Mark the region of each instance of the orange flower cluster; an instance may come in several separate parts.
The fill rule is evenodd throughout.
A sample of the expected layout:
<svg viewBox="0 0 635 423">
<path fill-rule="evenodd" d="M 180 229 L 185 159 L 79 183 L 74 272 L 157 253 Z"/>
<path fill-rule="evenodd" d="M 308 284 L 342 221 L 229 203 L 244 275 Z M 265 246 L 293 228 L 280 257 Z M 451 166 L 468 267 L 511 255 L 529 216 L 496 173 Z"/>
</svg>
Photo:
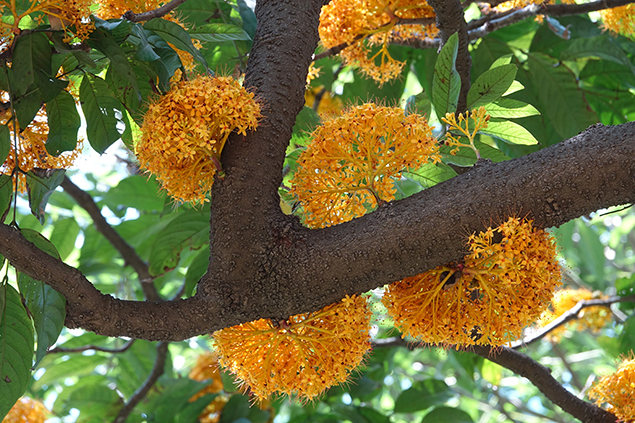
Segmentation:
<svg viewBox="0 0 635 423">
<path fill-rule="evenodd" d="M 370 347 L 369 332 L 371 315 L 366 298 L 358 296 L 346 297 L 340 302 L 326 307 L 319 311 L 295 315 L 286 320 L 275 322 L 269 319 L 262 319 L 217 331 L 213 335 L 220 362 L 244 382 L 257 399 L 264 400 L 275 393 L 294 395 L 303 400 L 309 400 L 321 394 L 329 387 L 346 382 L 351 371 L 360 364 Z"/>
<path fill-rule="evenodd" d="M 523 328 L 535 320 L 547 306 L 555 289 L 561 282 L 561 270 L 556 258 L 555 240 L 546 231 L 534 228 L 531 220 L 510 218 L 499 226 L 469 237 L 468 245 L 471 252 L 459 263 L 451 263 L 392 284 L 387 288 L 382 301 L 402 334 L 421 339 L 426 342 L 438 344 L 461 344 L 502 345 L 518 338 L 522 333 Z"/>
<path fill-rule="evenodd" d="M 212 186 L 216 172 L 220 169 L 220 154 L 230 133 L 235 130 L 244 135 L 248 129 L 255 129 L 261 116 L 260 107 L 254 99 L 254 94 L 248 92 L 232 77 L 219 77 L 199 76 L 189 81 L 180 81 L 166 94 L 150 105 L 143 122 L 141 139 L 135 144 L 135 152 L 142 168 L 155 175 L 170 195 L 176 199 L 185 202 L 202 203 Z"/>
<path fill-rule="evenodd" d="M 466 147 L 471 148 L 480 160 L 480 153 L 474 143 L 475 136 L 480 129 L 487 128 L 490 117 L 483 106 L 477 109 L 471 110 L 469 113 L 465 112 L 465 117 L 461 112 L 458 116 L 458 121 L 455 113 L 447 113 L 445 117 L 440 119 L 448 125 L 448 131 L 446 134 L 445 142 L 449 145 L 455 147 L 450 153 L 456 155 L 461 147 Z M 459 138 L 463 136 L 468 137 L 469 144 L 462 143 Z M 452 135 L 453 130 L 457 135 Z"/>
<path fill-rule="evenodd" d="M 595 400 L 599 406 L 604 403 L 608 404 L 607 410 L 619 418 L 619 421 L 626 423 L 631 423 L 635 422 L 635 359 L 631 351 L 630 358 L 624 358 L 622 362 L 615 373 L 601 378 L 598 383 L 589 390 L 589 397 Z"/>
<path fill-rule="evenodd" d="M 635 34 L 635 4 L 630 4 L 610 9 L 607 9 L 600 11 L 603 21 L 602 26 L 605 30 L 631 37 Z"/>
<path fill-rule="evenodd" d="M 595 332 L 599 331 L 602 328 L 611 320 L 611 313 L 609 307 L 599 306 L 594 306 L 582 309 L 577 320 L 570 322 L 565 326 L 560 326 L 549 333 L 546 338 L 552 342 L 559 342 L 566 329 L 573 327 L 577 330 L 581 330 L 590 329 Z M 579 301 L 600 298 L 606 298 L 606 296 L 597 296 L 592 292 L 586 289 L 565 289 L 557 291 L 551 301 L 552 309 L 546 309 L 540 319 L 539 326 L 544 326 L 556 319 L 576 305 Z"/>
<path fill-rule="evenodd" d="M 338 96 L 333 96 L 330 91 L 325 91 L 322 95 L 317 109 L 316 111 L 321 118 L 325 119 L 329 117 L 338 115 L 341 113 L 343 106 L 341 101 Z M 309 107 L 313 107 L 317 94 L 322 91 L 323 87 L 319 86 L 311 89 L 307 89 L 305 93 L 305 105 Z"/>
<path fill-rule="evenodd" d="M 357 67 L 366 75 L 383 84 L 399 76 L 405 63 L 394 59 L 388 51 L 388 43 L 395 41 L 400 41 L 412 38 L 434 37 L 438 31 L 434 24 L 425 25 L 417 24 L 404 25 L 404 20 L 411 19 L 431 18 L 435 17 L 434 11 L 425 1 L 417 0 L 334 0 L 322 8 L 319 30 L 321 41 L 327 49 L 343 44 L 350 44 L 339 53 L 345 63 Z"/>
<path fill-rule="evenodd" d="M 227 395 L 222 394 L 223 384 L 220 373 L 218 361 L 216 355 L 210 352 L 205 352 L 198 357 L 195 365 L 190 372 L 188 376 L 190 379 L 198 381 L 209 381 L 209 385 L 190 398 L 188 402 L 193 402 L 207 394 L 222 393 L 218 395 L 210 402 L 199 416 L 199 423 L 217 423 L 220 419 L 222 410 L 229 399 Z"/>
<path fill-rule="evenodd" d="M 0 0 L 0 14 L 4 15 L 8 10 L 14 19 L 0 21 L 0 36 L 2 40 L 0 49 L 6 48 L 14 36 L 20 33 L 19 25 L 22 19 L 29 15 L 35 22 L 42 23 L 46 16 L 52 28 L 66 31 L 64 42 L 69 42 L 76 37 L 83 42 L 94 28 L 94 24 L 89 18 L 91 14 L 90 8 L 93 3 L 89 0 L 36 0 L 26 3 L 29 7 L 25 10 L 20 8 L 21 3 L 16 1 Z"/>
<path fill-rule="evenodd" d="M 291 181 L 290 193 L 296 197 L 303 209 L 305 224 L 312 228 L 321 228 L 341 223 L 363 215 L 377 206 L 380 201 L 393 201 L 396 190 L 393 179 L 399 178 L 404 170 L 418 168 L 430 161 L 438 162 L 440 158 L 436 141 L 425 118 L 415 114 L 405 115 L 402 109 L 395 107 L 385 107 L 370 103 L 353 107 L 338 117 L 325 121 L 313 132 L 311 142 L 298 159 L 298 167 Z"/>
<path fill-rule="evenodd" d="M 495 10 L 499 12 L 506 11 L 513 9 L 522 8 L 532 4 L 543 5 L 541 4 L 556 3 L 550 0 L 510 0 L 501 3 L 495 7 Z M 560 0 L 560 3 L 570 4 L 574 4 L 576 0 Z"/>
<path fill-rule="evenodd" d="M 46 113 L 44 107 L 38 111 L 36 116 L 29 126 L 21 131 L 17 127 L 18 136 L 17 149 L 14 141 L 16 121 L 11 119 L 11 111 L 0 112 L 0 124 L 8 127 L 10 131 L 11 146 L 8 157 L 0 167 L 0 173 L 11 175 L 17 179 L 18 191 L 22 193 L 26 192 L 26 178 L 25 173 L 35 168 L 48 169 L 65 169 L 71 167 L 81 150 L 81 142 L 78 142 L 76 149 L 72 151 L 63 153 L 56 157 L 49 154 L 45 146 L 49 130 Z M 8 98 L 5 92 L 1 97 Z"/>
<path fill-rule="evenodd" d="M 157 0 L 98 0 L 99 8 L 96 13 L 101 19 L 117 19 L 122 17 L 128 10 L 138 14 L 157 9 L 169 1 Z M 176 51 L 185 69 L 191 71 L 195 68 L 196 63 L 190 53 L 179 49 L 170 43 L 168 43 L 172 49 Z M 186 27 L 178 18 L 175 11 L 172 11 L 161 18 L 175 23 L 184 27 Z M 193 46 L 199 49 L 202 47 L 201 42 L 197 39 L 192 39 Z"/>
<path fill-rule="evenodd" d="M 14 405 L 2 421 L 2 423 L 44 423 L 48 416 L 49 412 L 41 402 L 27 397 L 21 397 Z"/>
</svg>

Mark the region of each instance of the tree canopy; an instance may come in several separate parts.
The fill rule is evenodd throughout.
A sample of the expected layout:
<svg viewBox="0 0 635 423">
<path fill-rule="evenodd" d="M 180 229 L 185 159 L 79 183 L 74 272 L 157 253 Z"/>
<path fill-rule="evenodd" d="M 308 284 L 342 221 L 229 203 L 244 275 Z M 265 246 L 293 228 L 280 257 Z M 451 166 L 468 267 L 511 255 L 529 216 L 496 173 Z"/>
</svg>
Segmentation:
<svg viewBox="0 0 635 423">
<path fill-rule="evenodd" d="M 1 1 L 0 93 L 0 217 L 0 414 L 6 421 L 221 422 L 436 422 L 635 421 L 634 298 L 635 192 L 635 5 L 629 0 L 572 1 L 370 0 L 177 0 L 17 1 Z"/>
</svg>

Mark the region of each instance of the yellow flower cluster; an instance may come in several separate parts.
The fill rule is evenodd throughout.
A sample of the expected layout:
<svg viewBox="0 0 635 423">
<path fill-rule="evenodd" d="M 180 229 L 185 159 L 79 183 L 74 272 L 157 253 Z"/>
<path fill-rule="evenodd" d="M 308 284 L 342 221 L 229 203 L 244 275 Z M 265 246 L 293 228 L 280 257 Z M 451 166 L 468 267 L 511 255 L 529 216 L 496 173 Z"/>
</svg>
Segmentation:
<svg viewBox="0 0 635 423">
<path fill-rule="evenodd" d="M 438 31 L 434 24 L 426 25 L 416 24 L 402 25 L 404 19 L 434 18 L 435 12 L 425 1 L 417 0 L 334 0 L 322 8 L 319 30 L 321 40 L 326 49 L 345 44 L 350 44 L 339 53 L 345 63 L 357 67 L 366 75 L 383 84 L 399 76 L 405 63 L 394 59 L 387 50 L 390 42 L 417 38 L 434 37 Z"/>
<path fill-rule="evenodd" d="M 522 8 L 532 4 L 543 5 L 541 4 L 555 3 L 550 0 L 510 0 L 501 3 L 495 7 L 495 10 L 499 12 L 507 11 L 513 9 Z M 560 3 L 570 4 L 574 4 L 576 0 L 560 0 Z"/>
<path fill-rule="evenodd" d="M 619 421 L 626 423 L 631 423 L 635 422 L 635 359 L 631 353 L 630 357 L 623 360 L 615 373 L 601 378 L 598 383 L 589 390 L 589 397 L 595 400 L 599 406 L 604 403 L 608 404 L 607 410 L 619 418 Z"/>
<path fill-rule="evenodd" d="M 11 13 L 12 20 L 4 19 L 0 21 L 0 36 L 2 40 L 0 49 L 4 50 L 9 44 L 13 36 L 20 33 L 19 25 L 22 19 L 29 15 L 35 22 L 42 23 L 47 15 L 52 28 L 65 31 L 64 41 L 69 42 L 75 37 L 81 41 L 85 40 L 94 28 L 94 24 L 89 17 L 91 13 L 90 9 L 92 2 L 88 0 L 36 0 L 25 3 L 29 6 L 26 10 L 20 8 L 21 2 L 0 0 L 0 14 L 5 15 L 7 11 Z"/>
<path fill-rule="evenodd" d="M 611 313 L 609 307 L 599 306 L 592 306 L 581 310 L 577 320 L 570 322 L 565 326 L 560 326 L 549 333 L 546 338 L 552 342 L 558 342 L 564 333 L 566 328 L 574 327 L 577 330 L 581 330 L 590 329 L 595 332 L 599 331 L 602 328 L 611 320 Z M 606 298 L 606 296 L 598 297 L 592 292 L 586 289 L 564 289 L 556 292 L 551 302 L 551 309 L 546 309 L 540 319 L 539 325 L 544 326 L 556 319 L 576 305 L 579 301 L 600 298 Z"/>
<path fill-rule="evenodd" d="M 49 412 L 41 402 L 27 397 L 21 397 L 14 405 L 2 421 L 2 423 L 44 423 L 48 416 Z"/>
<path fill-rule="evenodd" d="M 312 228 L 321 228 L 344 222 L 363 215 L 377 206 L 380 201 L 393 201 L 396 190 L 394 180 L 405 170 L 418 168 L 430 161 L 438 162 L 440 158 L 436 141 L 425 118 L 415 114 L 405 115 L 402 109 L 395 107 L 385 107 L 370 103 L 353 107 L 338 117 L 325 121 L 313 132 L 311 142 L 298 159 L 296 171 L 291 181 L 290 193 L 296 197 L 303 209 L 305 224 Z"/>
<path fill-rule="evenodd" d="M 142 1 L 136 0 L 98 0 L 99 8 L 96 13 L 101 19 L 117 19 L 122 17 L 128 10 L 138 14 L 154 10 L 164 5 L 168 1 L 152 0 L 146 0 Z M 185 69 L 191 71 L 195 68 L 196 63 L 190 53 L 176 48 L 173 44 L 168 43 L 171 48 L 176 51 Z M 179 19 L 173 10 L 161 18 L 175 23 L 184 27 L 186 27 Z M 201 42 L 197 39 L 192 39 L 193 46 L 199 49 L 202 47 Z"/>
<path fill-rule="evenodd" d="M 610 9 L 601 10 L 602 22 L 603 20 L 602 26 L 603 28 L 612 32 L 632 37 L 635 33 L 635 4 L 630 4 Z"/>
<path fill-rule="evenodd" d="M 560 266 L 557 261 L 554 239 L 546 231 L 534 228 L 531 221 L 512 217 L 499 226 L 469 237 L 468 244 L 470 252 L 461 263 L 451 263 L 392 284 L 387 288 L 382 301 L 402 334 L 436 344 L 461 344 L 502 345 L 518 338 L 524 327 L 533 322 L 547 306 L 555 289 L 561 282 Z"/>
<path fill-rule="evenodd" d="M 14 181 L 17 177 L 18 192 L 24 193 L 26 189 L 26 178 L 25 173 L 35 168 L 48 169 L 66 169 L 72 166 L 81 150 L 81 140 L 73 151 L 63 153 L 56 157 L 49 154 L 45 146 L 49 130 L 46 113 L 44 107 L 38 111 L 36 116 L 29 126 L 23 130 L 17 127 L 16 120 L 11 119 L 11 114 L 9 110 L 0 113 L 0 125 L 7 125 L 10 131 L 11 146 L 8 157 L 0 166 L 0 174 L 13 175 Z M 15 132 L 16 128 L 18 133 L 17 150 L 15 140 Z M 1 98 L 8 98 L 7 93 L 2 93 Z"/>
<path fill-rule="evenodd" d="M 341 113 L 343 107 L 342 102 L 337 96 L 333 96 L 330 91 L 324 91 L 321 97 L 316 111 L 322 119 L 338 115 Z M 313 107 L 315 103 L 316 97 L 323 90 L 322 86 L 308 89 L 305 92 L 305 105 L 309 107 Z"/>
<path fill-rule="evenodd" d="M 461 147 L 466 147 L 471 148 L 480 160 L 480 154 L 474 143 L 475 136 L 480 129 L 487 128 L 490 116 L 486 111 L 484 107 L 480 107 L 469 112 L 464 115 L 461 112 L 458 116 L 458 121 L 455 113 L 447 113 L 445 117 L 440 119 L 448 125 L 448 131 L 446 134 L 445 142 L 450 146 L 456 147 L 450 153 L 456 155 Z M 469 139 L 469 144 L 464 144 L 459 140 L 463 135 Z M 453 130 L 457 135 L 452 135 Z"/>
<path fill-rule="evenodd" d="M 229 399 L 227 395 L 222 394 L 223 384 L 220 373 L 218 361 L 216 355 L 210 352 L 205 352 L 198 357 L 195 365 L 190 372 L 188 376 L 190 379 L 198 381 L 209 381 L 209 385 L 190 398 L 188 402 L 193 402 L 207 394 L 219 393 L 206 407 L 199 416 L 199 423 L 217 423 L 220 419 L 222 410 Z"/>
<path fill-rule="evenodd" d="M 255 129 L 261 116 L 260 107 L 254 98 L 254 94 L 248 92 L 232 77 L 219 77 L 199 76 L 189 81 L 178 81 L 169 92 L 150 105 L 143 122 L 141 139 L 135 144 L 135 152 L 142 168 L 155 175 L 170 195 L 176 199 L 185 202 L 202 203 L 212 186 L 216 172 L 220 170 L 220 154 L 230 133 L 235 130 L 245 136 L 246 131 Z"/>
<path fill-rule="evenodd" d="M 346 382 L 351 371 L 360 364 L 370 347 L 369 333 L 371 316 L 366 298 L 358 296 L 346 297 L 340 302 L 326 307 L 319 311 L 295 315 L 286 320 L 275 322 L 269 319 L 262 319 L 217 331 L 213 335 L 220 363 L 234 373 L 260 401 L 275 393 L 294 395 L 303 400 L 309 400 L 321 394 L 329 387 Z"/>
</svg>

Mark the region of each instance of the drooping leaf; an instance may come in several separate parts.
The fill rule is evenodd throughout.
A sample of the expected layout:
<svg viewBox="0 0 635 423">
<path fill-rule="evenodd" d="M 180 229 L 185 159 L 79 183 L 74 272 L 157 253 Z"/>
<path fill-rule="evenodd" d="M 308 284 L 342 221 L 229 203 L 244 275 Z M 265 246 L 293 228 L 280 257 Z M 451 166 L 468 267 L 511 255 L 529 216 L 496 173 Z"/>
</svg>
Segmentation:
<svg viewBox="0 0 635 423">
<path fill-rule="evenodd" d="M 36 169 L 27 172 L 26 177 L 27 189 L 31 211 L 34 216 L 43 224 L 45 214 L 44 214 L 48 199 L 52 193 L 62 182 L 66 171 L 62 169 Z"/>
<path fill-rule="evenodd" d="M 485 105 L 498 99 L 506 92 L 513 82 L 517 72 L 517 67 L 513 64 L 502 65 L 492 68 L 480 75 L 470 89 L 467 97 L 468 109 L 473 109 L 477 107 Z"/>
<path fill-rule="evenodd" d="M 236 25 L 221 23 L 215 23 L 211 24 L 203 25 L 192 30 L 188 31 L 191 37 L 192 38 L 208 42 L 216 42 L 250 40 L 252 39 L 247 32 L 242 28 Z"/>
<path fill-rule="evenodd" d="M 25 391 L 30 378 L 34 343 L 34 335 L 32 323 L 21 301 L 20 295 L 10 284 L 0 284 L 0 303 L 4 304 L 0 320 L 0 417 L 4 417 Z"/>
<path fill-rule="evenodd" d="M 249 36 L 253 39 L 255 34 L 257 23 L 256 16 L 252 9 L 248 6 L 244 0 L 237 0 L 238 10 L 241 18 L 243 22 L 243 28 Z"/>
<path fill-rule="evenodd" d="M 11 146 L 10 131 L 7 125 L 0 125 L 0 163 L 4 162 L 8 156 Z"/>
<path fill-rule="evenodd" d="M 438 117 L 444 117 L 446 113 L 454 113 L 456 110 L 461 83 L 460 78 L 455 66 L 458 49 L 458 35 L 456 33 L 449 37 L 446 43 L 443 47 L 436 62 L 432 90 L 432 102 Z"/>
<path fill-rule="evenodd" d="M 26 128 L 32 121 L 40 109 L 43 102 L 40 91 L 34 83 L 28 88 L 26 93 L 14 99 L 13 104 L 14 109 L 20 128 Z"/>
<path fill-rule="evenodd" d="M 138 89 L 135 73 L 125 53 L 113 37 L 113 36 L 103 29 L 97 29 L 92 31 L 87 42 L 90 46 L 103 54 L 110 60 L 109 70 L 118 74 L 119 78 L 123 79 L 137 91 Z"/>
<path fill-rule="evenodd" d="M 179 49 L 190 53 L 193 57 L 207 68 L 208 68 L 207 61 L 197 48 L 192 44 L 191 37 L 183 27 L 173 22 L 162 19 L 153 19 L 144 24 L 144 28 L 157 34 L 167 42 Z"/>
<path fill-rule="evenodd" d="M 504 118 L 508 119 L 513 118 L 519 118 L 537 115 L 541 114 L 536 108 L 531 105 L 521 101 L 507 98 L 502 98 L 485 106 L 488 114 L 493 118 Z"/>
<path fill-rule="evenodd" d="M 86 129 L 88 140 L 93 148 L 99 153 L 104 153 L 109 146 L 120 138 L 124 128 L 125 123 L 123 120 L 123 107 L 114 95 L 104 80 L 91 74 L 86 74 L 82 80 L 80 87 L 80 100 L 84 114 L 86 118 Z"/>
<path fill-rule="evenodd" d="M 48 121 L 49 130 L 46 148 L 49 154 L 56 156 L 65 151 L 71 151 L 76 148 L 78 131 L 81 125 L 81 120 L 77 110 L 75 102 L 71 94 L 65 91 L 61 91 L 55 98 L 46 103 L 46 110 Z"/>
<path fill-rule="evenodd" d="M 184 295 L 187 297 L 191 296 L 196 285 L 201 278 L 206 272 L 208 268 L 210 253 L 208 248 L 202 248 L 195 257 L 189 267 L 185 276 L 185 280 Z"/>
<path fill-rule="evenodd" d="M 15 45 L 13 51 L 13 59 L 11 67 L 12 73 L 16 76 L 11 82 L 11 90 L 16 97 L 26 94 L 32 84 L 40 88 L 47 85 L 51 72 L 51 66 L 52 50 L 48 39 L 44 33 L 40 32 L 31 32 L 16 39 Z"/>
<path fill-rule="evenodd" d="M 10 208 L 13 194 L 13 178 L 9 175 L 2 174 L 0 177 L 0 222 L 4 222 L 4 220 Z"/>
<path fill-rule="evenodd" d="M 186 248 L 197 249 L 204 245 L 208 242 L 209 234 L 209 217 L 207 213 L 196 211 L 187 211 L 175 218 L 168 227 L 158 235 L 154 242 L 149 259 L 150 273 L 154 275 L 159 275 L 170 269 L 174 268 L 178 263 L 180 256 L 182 250 Z"/>
<path fill-rule="evenodd" d="M 488 124 L 487 128 L 479 129 L 479 133 L 500 139 L 507 143 L 525 145 L 531 145 L 539 143 L 530 132 L 520 125 L 512 121 L 504 120 L 491 119 Z"/>
<path fill-rule="evenodd" d="M 394 408 L 394 413 L 410 413 L 426 409 L 435 405 L 442 404 L 454 396 L 453 391 L 448 387 L 446 383 L 440 380 L 430 378 L 415 383 L 412 387 L 402 392 L 396 400 Z"/>
</svg>

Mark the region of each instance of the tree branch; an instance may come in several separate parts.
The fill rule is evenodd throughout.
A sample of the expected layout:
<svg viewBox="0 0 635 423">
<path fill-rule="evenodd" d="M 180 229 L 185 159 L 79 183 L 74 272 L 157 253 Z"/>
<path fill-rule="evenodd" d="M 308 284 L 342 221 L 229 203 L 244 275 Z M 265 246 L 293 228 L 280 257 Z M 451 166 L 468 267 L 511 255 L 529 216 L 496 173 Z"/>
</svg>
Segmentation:
<svg viewBox="0 0 635 423">
<path fill-rule="evenodd" d="M 111 244 L 121 255 L 124 259 L 126 264 L 130 264 L 137 274 L 143 291 L 146 298 L 151 301 L 160 301 L 161 299 L 153 284 L 154 279 L 149 272 L 148 265 L 140 258 L 136 252 L 107 222 L 101 213 L 101 211 L 91 196 L 73 183 L 69 178 L 65 176 L 61 186 L 91 217 L 96 228 Z"/>
<path fill-rule="evenodd" d="M 549 369 L 527 356 L 515 350 L 505 347 L 492 348 L 479 346 L 474 346 L 469 349 L 479 355 L 512 371 L 526 378 L 540 390 L 547 398 L 560 407 L 566 412 L 585 423 L 614 423 L 618 420 L 614 415 L 592 404 L 578 398 L 554 379 Z"/>
<path fill-rule="evenodd" d="M 161 375 L 164 373 L 165 363 L 169 344 L 165 342 L 158 343 L 156 348 L 157 354 L 154 365 L 150 373 L 144 382 L 134 393 L 120 410 L 117 417 L 115 418 L 114 423 L 124 423 L 136 405 L 145 397 Z"/>
<path fill-rule="evenodd" d="M 169 13 L 175 9 L 181 4 L 187 0 L 173 0 L 156 9 L 149 11 L 137 14 L 130 10 L 124 13 L 123 18 L 135 22 L 145 21 L 153 19 L 162 17 Z"/>
</svg>

